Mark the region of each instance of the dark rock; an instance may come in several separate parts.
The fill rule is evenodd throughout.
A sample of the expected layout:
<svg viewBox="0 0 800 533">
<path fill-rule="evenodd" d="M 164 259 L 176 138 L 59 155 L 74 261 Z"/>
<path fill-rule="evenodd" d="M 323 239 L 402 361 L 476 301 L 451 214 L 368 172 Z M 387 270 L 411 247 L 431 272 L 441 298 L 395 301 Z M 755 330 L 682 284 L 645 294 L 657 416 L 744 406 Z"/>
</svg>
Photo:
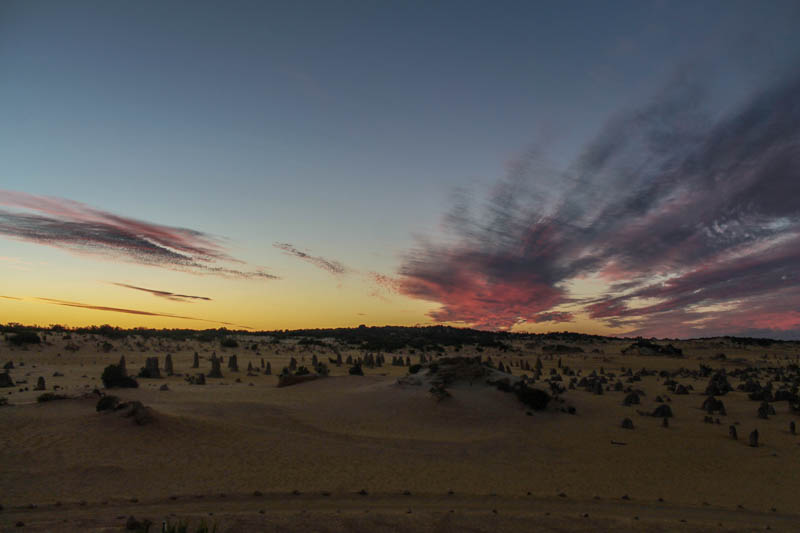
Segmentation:
<svg viewBox="0 0 800 533">
<path fill-rule="evenodd" d="M 704 401 L 701 408 L 709 414 L 714 414 L 715 412 L 719 412 L 719 414 L 725 416 L 727 413 L 724 405 L 722 401 L 718 399 L 713 396 L 708 396 Z"/>
<path fill-rule="evenodd" d="M 732 439 L 737 440 L 738 440 L 738 435 L 736 427 L 734 425 L 730 425 L 729 428 L 729 435 Z"/>
<path fill-rule="evenodd" d="M 775 409 L 767 402 L 765 401 L 759 406 L 757 414 L 759 418 L 764 419 L 768 419 L 769 415 L 775 415 Z"/>
<path fill-rule="evenodd" d="M 759 445 L 759 433 L 757 429 L 755 429 L 750 433 L 749 438 L 749 446 L 754 447 L 758 447 Z"/>
<path fill-rule="evenodd" d="M 673 416 L 672 410 L 670 406 L 665 404 L 661 404 L 655 408 L 651 414 L 651 416 L 656 417 L 668 418 Z"/>
<path fill-rule="evenodd" d="M 634 405 L 638 405 L 640 404 L 640 400 L 639 396 L 636 392 L 632 392 L 627 395 L 626 396 L 623 402 L 623 405 L 627 406 Z"/>
<path fill-rule="evenodd" d="M 147 357 L 145 361 L 145 366 L 141 368 L 138 377 L 147 379 L 148 378 L 156 379 L 157 378 L 161 378 L 161 374 L 159 368 L 158 356 L 154 357 Z"/>
<path fill-rule="evenodd" d="M 37 383 L 34 389 L 34 391 L 41 391 L 46 389 L 45 379 L 42 375 L 37 379 Z"/>
<path fill-rule="evenodd" d="M 625 418 L 622 422 L 621 427 L 624 429 L 634 429 L 633 421 L 629 418 Z"/>
<path fill-rule="evenodd" d="M 716 373 L 712 376 L 706 389 L 705 394 L 711 396 L 721 396 L 734 389 L 728 382 L 726 374 L 722 371 Z"/>
<path fill-rule="evenodd" d="M 211 366 L 212 366 L 211 370 L 207 375 L 208 378 L 222 378 L 223 376 L 221 372 L 220 365 L 221 360 L 214 355 L 212 355 L 211 360 Z"/>
<path fill-rule="evenodd" d="M 15 385 L 14 381 L 11 377 L 9 373 L 6 371 L 7 372 L 0 373 L 0 387 L 14 387 Z"/>
</svg>

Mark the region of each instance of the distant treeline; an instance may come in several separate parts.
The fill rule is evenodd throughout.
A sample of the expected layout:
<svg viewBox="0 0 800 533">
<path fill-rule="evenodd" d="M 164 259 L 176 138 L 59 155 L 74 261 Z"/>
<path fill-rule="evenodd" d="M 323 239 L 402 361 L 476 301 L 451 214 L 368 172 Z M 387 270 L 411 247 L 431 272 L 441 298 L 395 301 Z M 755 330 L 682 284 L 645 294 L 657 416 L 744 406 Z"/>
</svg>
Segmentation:
<svg viewBox="0 0 800 533">
<path fill-rule="evenodd" d="M 205 342 L 228 341 L 234 337 L 244 340 L 248 337 L 272 337 L 273 343 L 293 339 L 309 345 L 326 345 L 331 341 L 372 351 L 393 351 L 408 348 L 422 350 L 440 350 L 445 347 L 473 346 L 506 350 L 511 348 L 510 342 L 516 340 L 547 343 L 605 343 L 617 340 L 643 340 L 640 336 L 634 339 L 593 335 L 570 332 L 558 332 L 542 334 L 479 330 L 446 326 L 405 327 L 401 326 L 361 326 L 353 328 L 308 329 L 263 331 L 233 330 L 222 328 L 201 330 L 187 329 L 165 329 L 135 328 L 127 329 L 106 325 L 73 328 L 59 325 L 43 326 L 33 326 L 11 323 L 0 325 L 0 332 L 7 335 L 28 332 L 53 332 L 97 335 L 110 339 L 120 339 L 134 335 L 146 338 L 156 337 L 178 341 L 197 340 Z M 774 344 L 795 343 L 799 341 L 785 341 L 770 339 L 726 336 L 698 340 L 704 341 L 723 340 L 733 344 L 745 346 L 770 346 Z"/>
</svg>

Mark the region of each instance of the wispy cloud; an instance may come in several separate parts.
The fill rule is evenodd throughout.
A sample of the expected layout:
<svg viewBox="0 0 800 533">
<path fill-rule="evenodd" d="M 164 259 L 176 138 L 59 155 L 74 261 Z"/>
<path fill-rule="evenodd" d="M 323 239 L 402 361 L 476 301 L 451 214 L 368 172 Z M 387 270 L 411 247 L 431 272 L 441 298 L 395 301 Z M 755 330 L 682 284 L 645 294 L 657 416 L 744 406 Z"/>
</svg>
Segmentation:
<svg viewBox="0 0 800 533">
<path fill-rule="evenodd" d="M 0 209 L 0 234 L 18 240 L 56 247 L 78 253 L 99 255 L 104 257 L 198 274 L 254 279 L 277 279 L 277 277 L 262 270 L 247 270 L 230 265 L 244 263 L 227 254 L 216 238 L 199 231 L 156 224 L 120 216 L 70 200 L 32 195 L 20 192 L 0 190 L 0 204 L 15 210 Z"/>
<path fill-rule="evenodd" d="M 274 243 L 273 246 L 292 256 L 296 257 L 332 274 L 337 275 L 341 275 L 346 273 L 350 270 L 338 261 L 324 258 L 319 256 L 314 256 L 297 248 L 291 244 L 287 243 Z"/>
<path fill-rule="evenodd" d="M 571 310 L 635 334 L 686 336 L 735 333 L 754 328 L 777 335 L 800 330 L 800 98 L 800 78 L 789 79 L 761 91 L 737 109 L 717 118 L 708 110 L 706 93 L 691 80 L 683 77 L 657 95 L 648 106 L 615 116 L 564 172 L 546 172 L 536 153 L 518 163 L 493 191 L 484 209 L 474 210 L 469 195 L 461 195 L 445 219 L 446 240 L 422 242 L 408 253 L 399 271 L 401 293 L 441 304 L 430 316 L 437 321 L 458 321 L 481 327 L 507 328 L 526 321 L 569 320 L 572 315 L 559 313 L 557 307 L 569 304 Z M 605 281 L 606 289 L 590 299 L 570 294 L 569 283 L 588 276 Z"/>
<path fill-rule="evenodd" d="M 11 300 L 20 301 L 23 299 L 21 298 L 3 295 L 0 295 L 0 298 Z"/>
<path fill-rule="evenodd" d="M 150 293 L 155 296 L 173 301 L 186 302 L 190 302 L 196 300 L 211 301 L 212 299 L 208 297 L 188 295 L 159 290 L 145 288 L 123 283 L 112 283 L 113 285 L 134 290 Z"/>
<path fill-rule="evenodd" d="M 227 322 L 205 319 L 201 318 L 154 312 L 142 310 L 131 309 L 103 306 L 56 299 L 39 297 L 35 299 L 43 302 L 58 305 L 92 310 L 121 313 L 147 316 L 173 318 L 219 324 L 229 326 L 246 329 L 253 329 L 249 327 Z"/>
</svg>

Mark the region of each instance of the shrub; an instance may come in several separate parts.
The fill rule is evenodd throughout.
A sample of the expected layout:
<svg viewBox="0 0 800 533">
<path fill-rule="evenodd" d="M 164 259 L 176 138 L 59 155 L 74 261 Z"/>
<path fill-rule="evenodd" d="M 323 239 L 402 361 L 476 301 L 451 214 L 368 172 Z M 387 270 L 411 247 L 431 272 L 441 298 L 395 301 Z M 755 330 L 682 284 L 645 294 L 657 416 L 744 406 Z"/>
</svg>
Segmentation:
<svg viewBox="0 0 800 533">
<path fill-rule="evenodd" d="M 99 399 L 96 406 L 96 411 L 98 412 L 115 409 L 118 405 L 120 401 L 118 397 L 111 395 L 106 395 Z"/>
<path fill-rule="evenodd" d="M 225 339 L 221 339 L 220 343 L 222 347 L 231 348 L 236 348 L 238 347 L 238 343 L 235 339 L 229 338 L 223 338 Z"/>
<path fill-rule="evenodd" d="M 11 336 L 8 340 L 13 344 L 17 346 L 20 346 L 24 344 L 41 344 L 41 339 L 35 332 L 31 331 L 22 331 Z"/>
<path fill-rule="evenodd" d="M 349 369 L 349 374 L 352 375 L 357 375 L 362 376 L 364 375 L 363 370 L 360 364 L 356 364 Z"/>
<path fill-rule="evenodd" d="M 546 408 L 551 398 L 548 393 L 539 389 L 529 387 L 519 382 L 514 388 L 514 392 L 517 397 L 522 403 L 535 410 L 541 410 Z"/>
<path fill-rule="evenodd" d="M 52 401 L 69 399 L 69 397 L 65 395 L 62 395 L 48 392 L 40 395 L 36 398 L 38 403 L 42 403 Z"/>
<path fill-rule="evenodd" d="M 415 374 L 419 372 L 421 370 L 422 366 L 421 364 L 413 364 L 409 369 L 409 373 L 411 374 Z"/>
<path fill-rule="evenodd" d="M 138 382 L 133 378 L 127 375 L 121 366 L 112 364 L 106 367 L 104 370 L 101 378 L 105 387 L 108 388 L 138 388 Z"/>
</svg>

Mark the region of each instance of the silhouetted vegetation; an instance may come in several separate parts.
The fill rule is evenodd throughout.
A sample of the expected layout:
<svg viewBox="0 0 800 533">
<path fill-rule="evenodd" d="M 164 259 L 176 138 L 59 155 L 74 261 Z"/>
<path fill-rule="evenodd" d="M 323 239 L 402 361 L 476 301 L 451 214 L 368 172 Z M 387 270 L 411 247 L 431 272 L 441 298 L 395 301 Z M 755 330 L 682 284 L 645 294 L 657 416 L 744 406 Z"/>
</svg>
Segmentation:
<svg viewBox="0 0 800 533">
<path fill-rule="evenodd" d="M 106 389 L 107 388 L 134 388 L 138 387 L 138 382 L 133 378 L 127 375 L 126 371 L 119 365 L 112 364 L 106 367 L 104 370 L 101 378 Z"/>
<path fill-rule="evenodd" d="M 101 411 L 112 410 L 116 409 L 120 402 L 119 398 L 115 396 L 111 395 L 106 395 L 99 399 L 96 405 L 96 411 L 101 412 Z"/>
<path fill-rule="evenodd" d="M 69 399 L 69 396 L 53 393 L 47 393 L 40 394 L 37 398 L 37 403 L 43 403 L 52 401 L 63 400 Z"/>
<path fill-rule="evenodd" d="M 37 333 L 30 331 L 23 331 L 10 335 L 7 340 L 12 344 L 19 346 L 30 344 L 40 344 L 41 340 Z"/>
</svg>

